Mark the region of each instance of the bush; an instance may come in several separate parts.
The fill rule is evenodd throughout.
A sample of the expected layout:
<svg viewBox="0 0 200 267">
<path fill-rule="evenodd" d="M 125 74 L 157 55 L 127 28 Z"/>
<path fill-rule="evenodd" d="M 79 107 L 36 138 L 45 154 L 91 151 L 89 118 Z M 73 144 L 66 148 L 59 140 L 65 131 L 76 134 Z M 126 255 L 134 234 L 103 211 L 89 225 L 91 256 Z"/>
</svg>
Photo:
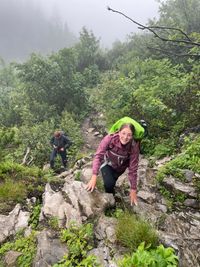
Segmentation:
<svg viewBox="0 0 200 267">
<path fill-rule="evenodd" d="M 173 151 L 173 148 L 171 144 L 167 144 L 163 143 L 161 144 L 157 144 L 154 149 L 154 154 L 152 155 L 159 159 L 163 157 L 171 155 Z"/>
<path fill-rule="evenodd" d="M 31 197 L 33 196 L 37 197 L 41 197 L 42 193 L 43 193 L 46 182 L 52 180 L 52 173 L 45 171 L 43 171 L 37 167 L 27 167 L 10 161 L 0 162 L 0 213 L 12 209 L 14 204 L 18 202 L 23 202 L 27 197 Z"/>
<path fill-rule="evenodd" d="M 171 175 L 179 179 L 180 180 L 184 180 L 184 176 L 182 172 L 181 173 L 181 169 L 189 169 L 194 171 L 195 172 L 200 173 L 200 136 L 198 136 L 198 137 L 185 147 L 183 152 L 174 159 L 169 162 L 159 170 L 156 176 L 157 181 L 160 182 L 163 180 L 166 175 Z"/>
<path fill-rule="evenodd" d="M 129 255 L 124 257 L 119 263 L 119 267 L 170 267 L 177 267 L 178 265 L 178 258 L 175 254 L 173 248 L 169 247 L 170 248 L 164 248 L 163 244 L 159 246 L 155 249 L 148 250 L 148 247 L 146 250 L 145 245 L 143 241 L 143 244 L 142 242 L 135 253 L 133 253 L 130 257 Z"/>
<path fill-rule="evenodd" d="M 157 245 L 158 241 L 158 237 L 155 231 L 152 226 L 148 223 L 139 218 L 138 218 L 133 214 L 127 212 L 125 213 L 119 217 L 118 222 L 116 229 L 116 234 L 118 242 L 129 249 L 131 251 L 132 251 L 136 250 L 140 243 L 144 242 L 145 246 L 149 246 L 150 244 L 153 248 Z"/>
<path fill-rule="evenodd" d="M 0 185 L 0 202 L 8 201 L 21 202 L 24 200 L 27 194 L 27 190 L 26 185 L 25 185 L 21 182 L 13 182 L 11 179 Z"/>
<path fill-rule="evenodd" d="M 63 229 L 61 232 L 61 241 L 66 243 L 67 245 L 68 251 L 68 255 L 64 256 L 64 258 L 58 263 L 53 266 L 54 267 L 78 267 L 76 266 L 83 267 L 85 266 L 90 267 L 98 267 L 99 265 L 96 260 L 96 257 L 92 255 L 88 255 L 89 250 L 93 249 L 92 248 L 91 243 L 92 245 L 93 235 L 93 228 L 91 224 L 87 224 L 79 226 L 74 223 L 71 223 L 70 227 L 67 229 Z"/>
<path fill-rule="evenodd" d="M 17 266 L 23 267 L 27 267 L 31 266 L 36 253 L 36 232 L 32 232 L 29 236 L 25 237 L 20 232 L 16 237 L 16 239 L 12 242 L 8 242 L 1 246 L 0 251 L 0 260 L 5 254 L 5 253 L 11 250 L 17 251 L 22 253 L 23 254 L 19 256 L 17 260 Z"/>
<path fill-rule="evenodd" d="M 80 148 L 83 143 L 82 137 L 81 134 L 80 127 L 79 123 L 74 120 L 72 115 L 66 111 L 65 110 L 62 114 L 60 127 L 69 137 L 72 142 L 72 146 L 69 148 L 68 152 L 68 156 L 69 160 L 71 163 L 75 162 L 76 156 L 79 151 Z"/>
</svg>

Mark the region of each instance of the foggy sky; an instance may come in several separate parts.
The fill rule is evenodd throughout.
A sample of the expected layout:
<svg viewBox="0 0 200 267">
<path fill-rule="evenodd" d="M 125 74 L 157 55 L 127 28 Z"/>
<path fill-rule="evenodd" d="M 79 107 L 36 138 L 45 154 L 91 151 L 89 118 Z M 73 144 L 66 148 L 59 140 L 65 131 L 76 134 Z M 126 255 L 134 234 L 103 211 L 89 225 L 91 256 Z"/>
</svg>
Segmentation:
<svg viewBox="0 0 200 267">
<path fill-rule="evenodd" d="M 63 22 L 67 22 L 69 29 L 78 36 L 81 29 L 84 25 L 88 30 L 92 30 L 96 37 L 101 39 L 101 45 L 108 47 L 115 41 L 117 40 L 124 41 L 127 35 L 133 32 L 138 32 L 137 26 L 122 16 L 116 13 L 107 10 L 107 5 L 114 9 L 122 12 L 133 19 L 143 24 L 147 23 L 148 19 L 153 19 L 154 17 L 158 17 L 158 3 L 154 0 L 70 0 L 34 0 L 37 4 L 41 6 L 42 10 L 50 17 L 54 20 L 60 18 Z"/>
</svg>

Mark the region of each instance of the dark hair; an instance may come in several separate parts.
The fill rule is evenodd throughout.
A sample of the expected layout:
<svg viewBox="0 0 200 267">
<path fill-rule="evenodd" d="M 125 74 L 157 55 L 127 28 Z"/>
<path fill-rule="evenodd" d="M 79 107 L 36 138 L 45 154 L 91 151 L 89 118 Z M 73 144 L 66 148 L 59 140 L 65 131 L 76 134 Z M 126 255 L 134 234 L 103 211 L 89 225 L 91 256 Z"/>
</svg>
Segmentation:
<svg viewBox="0 0 200 267">
<path fill-rule="evenodd" d="M 129 128 L 131 131 L 133 135 L 135 131 L 135 128 L 133 124 L 129 123 L 127 123 L 123 124 L 120 128 L 119 131 L 123 130 L 125 128 Z"/>
</svg>

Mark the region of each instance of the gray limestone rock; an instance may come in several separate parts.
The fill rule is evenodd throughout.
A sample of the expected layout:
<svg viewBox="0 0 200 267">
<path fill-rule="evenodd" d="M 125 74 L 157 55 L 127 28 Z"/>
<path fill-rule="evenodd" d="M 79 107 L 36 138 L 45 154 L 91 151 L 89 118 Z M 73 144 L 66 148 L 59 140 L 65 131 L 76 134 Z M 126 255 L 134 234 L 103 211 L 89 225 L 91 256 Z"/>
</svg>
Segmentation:
<svg viewBox="0 0 200 267">
<path fill-rule="evenodd" d="M 68 254 L 68 251 L 66 245 L 62 244 L 61 242 L 53 232 L 44 230 L 37 236 L 38 243 L 36 256 L 34 260 L 33 267 L 43 267 L 52 266 L 63 258 L 63 256 Z"/>
<path fill-rule="evenodd" d="M 15 234 L 18 230 L 26 228 L 28 225 L 29 216 L 30 216 L 29 212 L 23 211 L 22 212 L 20 204 L 17 204 L 13 210 L 7 216 L 5 215 L 0 215 L 0 244 L 5 241 L 8 237 Z"/>
</svg>

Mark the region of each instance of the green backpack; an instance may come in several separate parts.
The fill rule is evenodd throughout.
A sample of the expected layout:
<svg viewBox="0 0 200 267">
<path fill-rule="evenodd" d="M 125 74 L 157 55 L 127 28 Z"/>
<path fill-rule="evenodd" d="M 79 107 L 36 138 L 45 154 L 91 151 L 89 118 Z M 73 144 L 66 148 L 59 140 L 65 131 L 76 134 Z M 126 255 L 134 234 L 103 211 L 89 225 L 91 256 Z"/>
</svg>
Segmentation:
<svg viewBox="0 0 200 267">
<path fill-rule="evenodd" d="M 140 140 L 144 137 L 145 133 L 145 129 L 136 121 L 129 117 L 123 117 L 113 124 L 109 131 L 109 134 L 115 133 L 115 132 L 119 131 L 120 127 L 124 124 L 125 124 L 129 123 L 133 125 L 135 129 L 134 135 L 133 136 L 135 140 Z"/>
</svg>

